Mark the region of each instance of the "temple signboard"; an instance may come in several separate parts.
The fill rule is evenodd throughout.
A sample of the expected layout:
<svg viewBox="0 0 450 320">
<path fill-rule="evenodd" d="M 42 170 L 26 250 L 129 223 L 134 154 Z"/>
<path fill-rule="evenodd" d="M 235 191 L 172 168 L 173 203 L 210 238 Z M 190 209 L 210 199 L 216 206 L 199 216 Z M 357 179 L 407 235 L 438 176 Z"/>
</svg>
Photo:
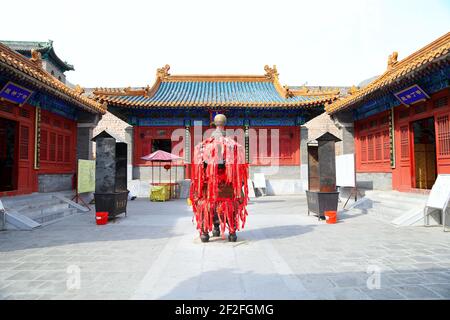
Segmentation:
<svg viewBox="0 0 450 320">
<path fill-rule="evenodd" d="M 8 82 L 2 89 L 0 92 L 0 98 L 2 98 L 13 103 L 16 103 L 20 105 L 23 105 L 29 98 L 32 95 L 33 91 L 25 88 L 16 84 L 12 82 Z"/>
<path fill-rule="evenodd" d="M 429 97 L 423 89 L 418 85 L 414 85 L 410 87 L 394 94 L 395 96 L 400 102 L 408 107 L 413 104 L 419 102 L 424 101 L 429 98 Z"/>
</svg>

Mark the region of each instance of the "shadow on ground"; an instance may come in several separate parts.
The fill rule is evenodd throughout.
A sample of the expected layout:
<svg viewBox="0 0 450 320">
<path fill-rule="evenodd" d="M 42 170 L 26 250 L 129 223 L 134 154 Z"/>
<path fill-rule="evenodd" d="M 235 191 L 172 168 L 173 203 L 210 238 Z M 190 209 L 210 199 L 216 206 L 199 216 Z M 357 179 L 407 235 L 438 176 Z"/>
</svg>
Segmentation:
<svg viewBox="0 0 450 320">
<path fill-rule="evenodd" d="M 91 242 L 97 242 L 145 239 L 163 239 L 177 236 L 173 229 L 179 218 L 190 219 L 191 213 L 186 207 L 185 201 L 178 200 L 167 202 L 152 202 L 142 199 L 128 202 L 128 216 L 121 215 L 104 225 L 96 225 L 94 209 L 87 213 L 73 215 L 57 222 L 28 231 L 9 230 L 0 232 L 0 253 L 19 250 L 50 247 Z M 170 203 L 170 207 L 164 205 Z"/>
<path fill-rule="evenodd" d="M 369 272 L 349 272 L 309 273 L 292 275 L 270 274 L 263 274 L 252 271 L 241 272 L 228 268 L 205 272 L 181 282 L 165 294 L 161 295 L 158 299 L 186 299 L 195 300 L 210 299 L 214 300 L 245 299 L 277 300 L 286 299 L 293 299 L 362 300 L 389 300 L 422 299 L 450 299 L 450 275 L 447 269 L 426 269 L 416 273 L 410 270 L 400 271 L 382 271 L 377 275 L 371 268 Z"/>
<path fill-rule="evenodd" d="M 279 226 L 276 226 L 260 228 L 251 228 L 241 230 L 237 234 L 239 239 L 243 239 L 251 241 L 254 241 L 270 239 L 282 239 L 294 237 L 303 235 L 309 232 L 312 232 L 315 226 L 313 225 L 283 225 Z"/>
</svg>

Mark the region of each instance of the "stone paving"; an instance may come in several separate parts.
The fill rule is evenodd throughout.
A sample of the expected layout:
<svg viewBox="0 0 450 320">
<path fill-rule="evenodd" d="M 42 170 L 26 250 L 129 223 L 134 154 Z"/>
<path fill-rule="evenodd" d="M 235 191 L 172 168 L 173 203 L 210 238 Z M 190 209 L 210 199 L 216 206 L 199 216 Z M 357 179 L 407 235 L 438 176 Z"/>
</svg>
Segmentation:
<svg viewBox="0 0 450 320">
<path fill-rule="evenodd" d="M 238 242 L 230 243 L 220 238 L 212 238 L 210 243 L 202 244 L 193 225 L 191 212 L 184 199 L 157 204 L 141 199 L 129 202 L 128 216 L 104 226 L 96 226 L 93 213 L 78 215 L 33 231 L 12 231 L 0 232 L 0 299 L 450 299 L 450 233 L 444 233 L 441 228 L 409 227 L 397 228 L 363 214 L 341 214 L 339 224 L 329 225 L 313 216 L 307 216 L 305 196 L 287 196 L 283 197 L 263 197 L 251 201 L 247 227 L 238 234 Z M 74 280 L 79 269 L 79 286 L 74 286 Z"/>
</svg>

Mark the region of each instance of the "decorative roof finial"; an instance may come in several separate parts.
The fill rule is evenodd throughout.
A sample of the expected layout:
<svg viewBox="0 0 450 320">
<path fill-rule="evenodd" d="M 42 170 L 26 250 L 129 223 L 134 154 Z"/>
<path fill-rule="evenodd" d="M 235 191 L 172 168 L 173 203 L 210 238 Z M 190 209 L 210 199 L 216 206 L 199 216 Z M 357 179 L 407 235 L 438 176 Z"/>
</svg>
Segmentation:
<svg viewBox="0 0 450 320">
<path fill-rule="evenodd" d="M 42 58 L 41 54 L 38 50 L 34 49 L 32 49 L 31 52 L 31 58 L 30 60 L 34 63 L 40 67 L 42 67 Z"/>
<path fill-rule="evenodd" d="M 271 68 L 267 65 L 265 65 L 264 69 L 266 72 L 265 77 L 269 80 L 274 80 L 279 77 L 277 76 L 279 75 L 277 71 L 276 65 L 273 65 L 273 68 Z"/>
<path fill-rule="evenodd" d="M 157 69 L 157 77 L 161 79 L 161 80 L 168 79 L 166 78 L 171 75 L 169 73 L 170 67 L 167 63 L 164 67 L 160 68 Z"/>
<path fill-rule="evenodd" d="M 354 85 L 348 90 L 348 94 L 351 95 L 353 95 L 360 90 Z"/>
<path fill-rule="evenodd" d="M 394 51 L 390 56 L 389 54 L 387 66 L 387 70 L 391 70 L 398 62 L 398 52 Z"/>
<path fill-rule="evenodd" d="M 290 98 L 294 97 L 294 94 L 291 90 L 290 92 L 290 87 L 289 89 L 288 85 L 284 85 L 283 87 L 285 91 L 285 98 Z"/>
<path fill-rule="evenodd" d="M 78 84 L 77 84 L 74 89 L 77 94 L 80 95 L 84 94 L 85 92 L 84 88 L 83 88 Z"/>
</svg>

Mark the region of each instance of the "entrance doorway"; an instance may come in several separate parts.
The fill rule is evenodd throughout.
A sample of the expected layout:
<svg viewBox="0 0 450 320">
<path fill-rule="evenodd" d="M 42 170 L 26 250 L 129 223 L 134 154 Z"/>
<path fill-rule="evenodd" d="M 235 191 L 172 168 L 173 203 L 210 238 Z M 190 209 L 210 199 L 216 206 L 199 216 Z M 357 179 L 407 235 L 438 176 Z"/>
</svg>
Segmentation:
<svg viewBox="0 0 450 320">
<path fill-rule="evenodd" d="M 437 177 L 436 162 L 436 138 L 435 133 L 434 118 L 430 117 L 412 122 L 414 149 L 414 165 L 415 175 L 414 187 L 420 189 L 431 189 Z"/>
<path fill-rule="evenodd" d="M 0 118 L 0 192 L 16 190 L 17 188 L 17 149 L 18 125 L 16 121 L 9 120 L 4 118 Z"/>
</svg>

